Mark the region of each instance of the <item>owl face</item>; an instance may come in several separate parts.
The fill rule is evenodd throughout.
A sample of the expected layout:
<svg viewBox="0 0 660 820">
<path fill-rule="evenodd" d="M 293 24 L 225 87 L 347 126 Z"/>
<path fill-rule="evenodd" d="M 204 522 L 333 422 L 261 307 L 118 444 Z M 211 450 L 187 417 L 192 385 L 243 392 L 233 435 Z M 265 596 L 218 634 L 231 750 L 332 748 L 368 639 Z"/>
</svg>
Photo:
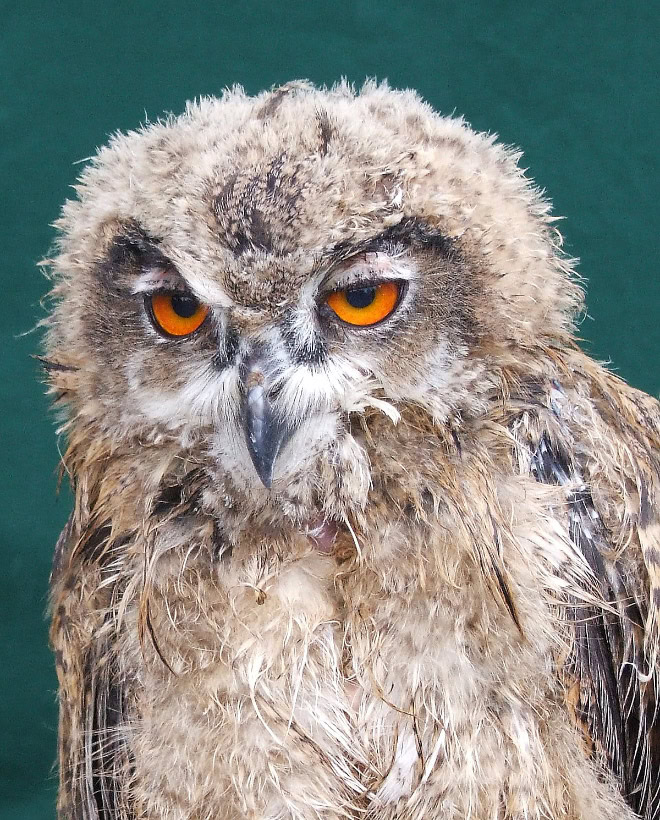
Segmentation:
<svg viewBox="0 0 660 820">
<path fill-rule="evenodd" d="M 68 397 L 76 420 L 92 425 L 115 444 L 176 442 L 183 452 L 195 452 L 223 485 L 231 484 L 267 505 L 273 497 L 311 499 L 327 469 L 359 470 L 369 484 L 369 415 L 386 415 L 394 429 L 403 407 L 417 407 L 433 422 L 484 409 L 495 382 L 494 353 L 565 333 L 577 298 L 546 222 L 546 207 L 515 166 L 516 157 L 458 121 L 439 117 L 411 94 L 368 85 L 357 97 L 345 85 L 328 92 L 298 84 L 252 99 L 238 91 L 192 106 L 180 117 L 113 140 L 82 175 L 77 200 L 66 205 L 59 225 L 63 233 L 56 266 L 58 303 L 50 331 L 51 357 L 76 367 L 75 386 Z"/>
<path fill-rule="evenodd" d="M 95 392 L 113 398 L 105 422 L 130 434 L 177 436 L 185 447 L 206 440 L 211 456 L 246 489 L 279 488 L 302 477 L 318 456 L 350 431 L 352 418 L 371 406 L 398 421 L 397 403 L 424 399 L 430 385 L 447 378 L 446 390 L 436 396 L 436 404 L 446 403 L 453 387 L 449 379 L 464 361 L 474 335 L 467 288 L 471 273 L 454 276 L 461 263 L 443 235 L 417 220 L 408 220 L 369 239 L 287 256 L 268 250 L 245 253 L 229 282 L 222 274 L 224 266 L 218 264 L 218 275 L 201 277 L 174 262 L 157 240 L 131 225 L 114 235 L 106 260 L 94 273 L 99 277 L 84 314 L 86 335 L 100 364 Z M 269 284 L 272 272 L 278 272 L 277 290 Z M 420 355 L 419 340 L 425 338 L 426 355 Z M 227 268 L 236 261 L 225 251 Z M 261 303 L 256 296 L 261 288 L 266 297 Z M 238 286 L 238 273 L 246 287 Z"/>
</svg>

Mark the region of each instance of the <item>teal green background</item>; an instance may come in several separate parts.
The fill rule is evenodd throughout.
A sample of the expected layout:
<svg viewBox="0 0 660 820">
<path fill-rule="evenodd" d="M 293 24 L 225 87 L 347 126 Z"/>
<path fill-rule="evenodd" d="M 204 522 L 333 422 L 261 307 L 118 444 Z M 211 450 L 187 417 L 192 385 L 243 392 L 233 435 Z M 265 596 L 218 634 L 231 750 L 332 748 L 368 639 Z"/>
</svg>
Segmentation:
<svg viewBox="0 0 660 820">
<path fill-rule="evenodd" d="M 414 87 L 439 110 L 463 114 L 477 129 L 494 131 L 525 150 L 524 166 L 554 200 L 557 213 L 568 217 L 562 225 L 568 252 L 581 258 L 580 271 L 588 280 L 588 317 L 580 327 L 589 350 L 633 384 L 656 395 L 660 390 L 658 147 L 660 3 L 619 1 L 585 2 L 394 0 L 315 2 L 155 2 L 61 2 L 0 2 L 0 126 L 2 341 L 0 384 L 4 454 L 1 526 L 0 629 L 1 679 L 0 816 L 17 820 L 54 818 L 56 714 L 54 673 L 47 644 L 46 593 L 51 551 L 69 508 L 68 492 L 56 498 L 57 442 L 33 354 L 39 350 L 39 333 L 28 333 L 43 314 L 39 304 L 48 284 L 35 266 L 53 240 L 52 223 L 85 158 L 115 130 L 131 128 L 166 111 L 180 112 L 187 98 L 217 92 L 238 81 L 251 93 L 296 77 L 329 84 L 343 75 L 358 84 L 367 76 L 386 78 L 396 87 Z"/>
</svg>

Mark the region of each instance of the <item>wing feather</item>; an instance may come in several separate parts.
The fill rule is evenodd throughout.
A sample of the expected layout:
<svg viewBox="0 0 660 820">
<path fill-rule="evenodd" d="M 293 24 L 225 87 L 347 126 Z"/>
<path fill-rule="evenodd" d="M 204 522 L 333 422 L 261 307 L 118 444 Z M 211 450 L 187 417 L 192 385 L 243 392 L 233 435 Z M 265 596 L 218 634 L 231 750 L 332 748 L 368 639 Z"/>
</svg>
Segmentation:
<svg viewBox="0 0 660 820">
<path fill-rule="evenodd" d="M 107 526 L 91 532 L 83 541 L 74 539 L 74 524 L 71 518 L 58 542 L 52 578 L 53 621 L 51 631 L 51 641 L 55 650 L 60 703 L 59 751 L 60 787 L 58 797 L 58 817 L 68 820 L 129 820 L 133 817 L 126 796 L 127 771 L 131 767 L 123 728 L 127 720 L 125 686 L 117 671 L 111 619 L 98 597 L 90 594 L 89 568 L 81 567 L 81 560 L 70 561 L 72 555 L 80 559 L 91 552 L 98 554 L 109 534 Z"/>
<path fill-rule="evenodd" d="M 598 585 L 602 607 L 573 598 L 565 608 L 571 647 L 559 670 L 571 706 L 593 755 L 615 775 L 631 808 L 646 820 L 660 818 L 660 719 L 657 696 L 660 678 L 656 664 L 660 594 L 660 525 L 658 503 L 660 496 L 660 405 L 592 364 L 589 403 L 591 429 L 583 421 L 589 414 L 564 407 L 572 400 L 555 381 L 549 392 L 547 421 L 532 447 L 531 472 L 538 481 L 566 488 L 568 535 L 591 569 Z M 584 386 L 572 394 L 576 405 L 584 404 Z"/>
</svg>

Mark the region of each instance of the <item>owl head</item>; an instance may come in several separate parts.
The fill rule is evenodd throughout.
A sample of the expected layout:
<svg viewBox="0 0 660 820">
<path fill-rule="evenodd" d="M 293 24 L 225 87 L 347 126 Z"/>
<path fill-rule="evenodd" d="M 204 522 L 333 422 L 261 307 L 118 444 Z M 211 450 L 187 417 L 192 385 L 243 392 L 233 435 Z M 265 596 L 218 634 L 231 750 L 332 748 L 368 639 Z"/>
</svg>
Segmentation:
<svg viewBox="0 0 660 820">
<path fill-rule="evenodd" d="M 57 224 L 61 237 L 52 263 L 55 304 L 49 324 L 47 357 L 53 387 L 67 405 L 69 435 L 81 447 L 127 457 L 127 465 L 149 457 L 155 485 L 178 461 L 200 465 L 209 477 L 206 493 L 230 503 L 240 493 L 256 507 L 304 517 L 315 504 L 327 509 L 363 504 L 373 477 L 374 447 L 387 438 L 392 459 L 405 462 L 406 437 L 396 429 L 434 428 L 482 415 L 503 391 L 503 373 L 518 366 L 533 370 L 536 358 L 569 340 L 581 294 L 561 253 L 548 206 L 518 166 L 519 155 L 459 120 L 438 115 L 414 93 L 368 83 L 357 93 L 344 83 L 329 90 L 296 82 L 251 98 L 239 88 L 188 105 L 184 113 L 112 138 L 84 170 Z"/>
</svg>

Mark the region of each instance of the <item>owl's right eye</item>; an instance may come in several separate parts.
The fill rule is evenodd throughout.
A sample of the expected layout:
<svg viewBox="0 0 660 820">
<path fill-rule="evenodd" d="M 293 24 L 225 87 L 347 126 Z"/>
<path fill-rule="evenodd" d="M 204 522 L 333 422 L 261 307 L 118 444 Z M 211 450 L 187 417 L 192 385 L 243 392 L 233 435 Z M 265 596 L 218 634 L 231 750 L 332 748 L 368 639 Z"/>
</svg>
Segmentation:
<svg viewBox="0 0 660 820">
<path fill-rule="evenodd" d="M 349 325 L 365 327 L 375 325 L 381 322 L 392 314 L 400 302 L 403 290 L 402 282 L 390 281 L 371 285 L 351 287 L 334 291 L 327 296 L 326 303 L 341 321 Z"/>
<path fill-rule="evenodd" d="M 158 292 L 146 297 L 145 304 L 149 315 L 155 328 L 163 335 L 177 338 L 189 336 L 201 327 L 208 314 L 208 307 L 200 303 L 198 299 L 189 292 Z"/>
</svg>

